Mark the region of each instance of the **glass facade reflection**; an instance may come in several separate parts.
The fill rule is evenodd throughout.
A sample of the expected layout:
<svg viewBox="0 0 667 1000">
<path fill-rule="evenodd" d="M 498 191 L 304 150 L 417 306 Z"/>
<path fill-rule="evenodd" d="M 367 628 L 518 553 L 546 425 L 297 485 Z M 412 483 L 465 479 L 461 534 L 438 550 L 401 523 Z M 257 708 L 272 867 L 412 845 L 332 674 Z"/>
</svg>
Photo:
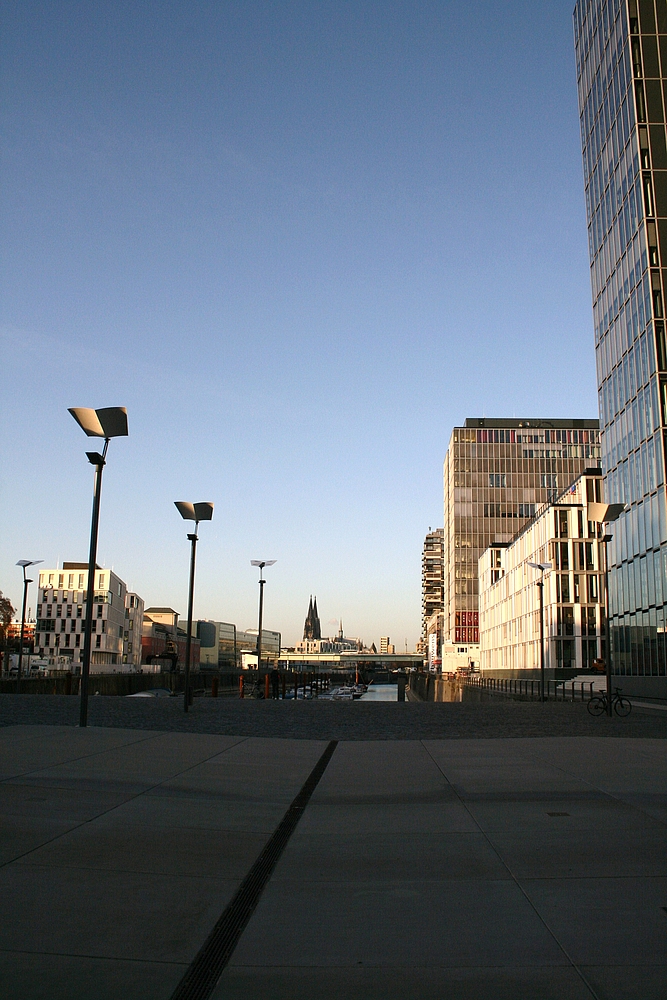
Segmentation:
<svg viewBox="0 0 667 1000">
<path fill-rule="evenodd" d="M 667 276 L 667 151 L 664 108 L 667 104 L 667 2 L 656 0 L 579 0 L 573 14 L 591 274 L 603 470 L 607 501 L 628 503 L 629 508 L 615 526 L 610 547 L 610 619 L 614 673 L 642 677 L 665 678 L 665 603 L 667 599 L 667 526 L 665 514 L 664 430 L 667 420 L 667 354 L 665 344 L 665 280 Z M 664 679 L 642 688 L 664 693 Z"/>
</svg>

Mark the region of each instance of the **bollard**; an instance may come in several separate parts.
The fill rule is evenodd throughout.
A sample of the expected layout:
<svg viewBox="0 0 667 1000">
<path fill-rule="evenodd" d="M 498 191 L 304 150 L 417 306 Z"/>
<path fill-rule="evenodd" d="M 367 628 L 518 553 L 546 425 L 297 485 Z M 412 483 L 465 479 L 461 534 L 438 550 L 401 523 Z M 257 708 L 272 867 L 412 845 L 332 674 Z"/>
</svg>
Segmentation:
<svg viewBox="0 0 667 1000">
<path fill-rule="evenodd" d="M 265 700 L 269 700 L 270 696 L 270 680 L 268 672 L 265 676 L 264 694 Z"/>
<path fill-rule="evenodd" d="M 244 680 L 243 676 L 239 676 L 239 696 L 242 700 L 244 697 Z"/>
</svg>

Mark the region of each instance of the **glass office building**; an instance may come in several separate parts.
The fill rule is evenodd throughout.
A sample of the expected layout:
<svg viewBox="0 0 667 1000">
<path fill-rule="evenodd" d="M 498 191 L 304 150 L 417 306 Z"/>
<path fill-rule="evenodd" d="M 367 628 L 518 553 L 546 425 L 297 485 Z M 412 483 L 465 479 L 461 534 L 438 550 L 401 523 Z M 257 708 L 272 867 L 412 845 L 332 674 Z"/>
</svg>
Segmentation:
<svg viewBox="0 0 667 1000">
<path fill-rule="evenodd" d="M 610 621 L 614 672 L 634 679 L 622 685 L 627 692 L 666 694 L 664 633 L 667 592 L 667 530 L 665 506 L 664 428 L 667 423 L 667 354 L 665 344 L 665 280 L 667 276 L 667 151 L 665 128 L 667 65 L 667 2 L 661 0 L 580 0 L 573 12 L 590 261 L 603 469 L 607 501 L 628 503 L 629 509 L 616 524 L 610 549 Z"/>
<path fill-rule="evenodd" d="M 598 469 L 600 460 L 599 423 L 597 419 L 533 419 L 467 418 L 464 425 L 453 429 L 444 464 L 444 512 L 443 567 L 444 609 L 443 638 L 444 642 L 475 644 L 479 643 L 478 559 L 493 542 L 508 542 L 546 504 L 552 501 L 588 468 Z"/>
</svg>

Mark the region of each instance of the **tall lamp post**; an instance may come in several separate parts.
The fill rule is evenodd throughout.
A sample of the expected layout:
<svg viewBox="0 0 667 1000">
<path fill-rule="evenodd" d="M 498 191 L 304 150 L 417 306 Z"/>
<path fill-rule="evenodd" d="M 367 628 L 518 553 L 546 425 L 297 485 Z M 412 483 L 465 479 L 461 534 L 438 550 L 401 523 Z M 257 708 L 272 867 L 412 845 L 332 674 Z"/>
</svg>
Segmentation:
<svg viewBox="0 0 667 1000">
<path fill-rule="evenodd" d="M 541 576 L 537 584 L 539 591 L 540 621 L 540 699 L 543 703 L 545 699 L 545 669 L 544 646 L 544 604 L 543 600 L 544 580 L 544 572 L 552 569 L 552 563 L 548 562 L 540 563 L 529 562 L 528 565 L 533 568 L 540 570 Z"/>
<path fill-rule="evenodd" d="M 251 560 L 251 565 L 259 567 L 260 572 L 259 583 L 260 590 L 259 599 L 259 618 L 258 627 L 257 650 L 257 660 L 258 678 L 261 667 L 262 639 L 263 605 L 263 592 L 265 581 L 262 574 L 263 568 L 275 564 L 276 560 Z"/>
<path fill-rule="evenodd" d="M 607 715 L 612 716 L 612 662 L 611 635 L 609 621 L 608 556 L 608 543 L 612 540 L 613 536 L 606 528 L 601 540 L 604 546 L 605 625 L 606 635 L 606 654 L 605 658 L 607 703 Z M 605 524 L 616 521 L 626 508 L 626 504 L 622 503 L 607 504 L 599 503 L 588 503 L 587 510 L 590 520 Z"/>
<path fill-rule="evenodd" d="M 97 452 L 86 452 L 87 457 L 90 463 L 95 466 L 95 473 L 86 598 L 86 613 L 84 629 L 84 645 L 81 669 L 80 708 L 80 727 L 87 727 L 88 685 L 91 658 L 94 587 L 102 478 L 110 438 L 128 435 L 127 411 L 125 407 L 112 407 L 96 409 L 78 407 L 69 409 L 70 413 L 88 437 L 103 438 L 105 443 L 101 454 Z"/>
<path fill-rule="evenodd" d="M 26 573 L 26 567 L 41 564 L 44 560 L 19 560 L 16 565 L 22 567 L 23 573 L 23 583 L 24 587 L 22 609 L 21 625 L 19 654 L 17 674 L 17 693 L 20 693 L 20 686 L 24 640 L 26 610 L 28 587 L 33 581 L 27 578 Z"/>
<path fill-rule="evenodd" d="M 190 676 L 191 642 L 195 572 L 196 545 L 198 540 L 197 530 L 199 522 L 212 519 L 214 506 L 213 502 L 201 502 L 193 504 L 189 502 L 178 501 L 174 503 L 183 519 L 195 521 L 195 528 L 194 533 L 189 533 L 187 537 L 191 542 L 191 552 L 188 603 L 188 617 L 186 641 L 184 711 L 188 713 L 190 692 L 189 688 Z"/>
</svg>

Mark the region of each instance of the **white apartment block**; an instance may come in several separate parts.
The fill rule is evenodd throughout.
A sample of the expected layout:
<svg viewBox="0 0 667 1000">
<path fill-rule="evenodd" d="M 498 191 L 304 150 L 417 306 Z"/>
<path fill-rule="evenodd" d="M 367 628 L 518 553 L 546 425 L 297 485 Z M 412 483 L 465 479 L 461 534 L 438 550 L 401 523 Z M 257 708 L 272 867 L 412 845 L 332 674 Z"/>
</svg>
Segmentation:
<svg viewBox="0 0 667 1000">
<path fill-rule="evenodd" d="M 88 564 L 65 562 L 61 569 L 47 569 L 40 571 L 35 633 L 35 653 L 48 659 L 50 666 L 79 672 L 81 668 L 88 583 Z M 131 608 L 126 607 L 127 586 L 113 571 L 97 567 L 93 584 L 93 621 L 91 663 L 91 673 L 125 672 L 134 669 L 136 640 L 129 638 L 137 629 L 139 664 L 141 653 L 141 622 L 143 618 L 143 603 L 136 595 L 132 595 L 141 605 L 141 618 L 130 617 Z"/>
<path fill-rule="evenodd" d="M 602 479 L 599 470 L 587 470 L 553 503 L 542 507 L 533 519 L 508 542 L 492 544 L 479 559 L 480 671 L 507 677 L 520 675 L 526 671 L 538 676 L 540 665 L 539 570 L 530 567 L 529 563 L 552 563 L 552 568 L 544 573 L 544 632 L 545 668 L 553 676 L 572 676 L 575 672 L 590 669 L 596 657 L 604 658 L 605 560 L 602 525 L 589 518 L 588 505 L 602 501 Z"/>
</svg>

